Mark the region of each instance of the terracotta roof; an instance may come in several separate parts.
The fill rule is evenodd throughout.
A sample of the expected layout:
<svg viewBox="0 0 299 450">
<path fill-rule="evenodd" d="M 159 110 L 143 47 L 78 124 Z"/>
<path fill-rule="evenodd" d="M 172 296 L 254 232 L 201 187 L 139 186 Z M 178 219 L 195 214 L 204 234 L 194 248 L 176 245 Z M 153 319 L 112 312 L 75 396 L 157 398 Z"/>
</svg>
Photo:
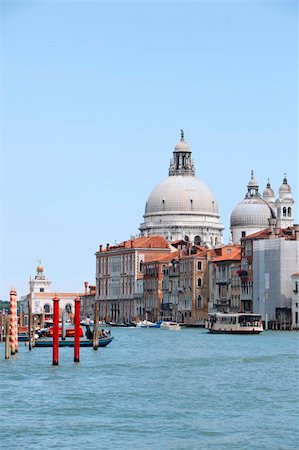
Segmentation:
<svg viewBox="0 0 299 450">
<path fill-rule="evenodd" d="M 231 253 L 227 253 L 221 256 L 216 257 L 212 259 L 212 262 L 231 261 L 241 261 L 241 250 L 240 248 L 236 248 L 234 251 L 233 249 Z"/>
<path fill-rule="evenodd" d="M 292 273 L 294 274 L 290 275 L 296 277 L 299 276 L 299 272 L 295 272 L 297 273 Z"/>
<path fill-rule="evenodd" d="M 136 248 L 144 248 L 165 249 L 169 249 L 169 245 L 165 238 L 161 236 L 156 236 L 152 235 L 154 236 L 141 237 L 125 241 L 109 247 L 108 249 L 106 248 L 103 249 L 102 252 L 113 250 L 125 249 Z"/>
<path fill-rule="evenodd" d="M 269 239 L 272 234 L 271 228 L 267 228 L 257 232 L 241 238 L 241 241 L 256 239 Z M 288 227 L 286 228 L 280 228 L 278 234 L 274 237 L 284 238 L 288 240 L 295 240 L 295 238 L 294 227 Z"/>
<path fill-rule="evenodd" d="M 173 252 L 156 257 L 146 261 L 146 262 L 142 263 L 145 265 L 149 263 L 150 264 L 152 264 L 154 262 L 169 262 L 179 257 L 179 251 L 173 251 Z"/>
</svg>

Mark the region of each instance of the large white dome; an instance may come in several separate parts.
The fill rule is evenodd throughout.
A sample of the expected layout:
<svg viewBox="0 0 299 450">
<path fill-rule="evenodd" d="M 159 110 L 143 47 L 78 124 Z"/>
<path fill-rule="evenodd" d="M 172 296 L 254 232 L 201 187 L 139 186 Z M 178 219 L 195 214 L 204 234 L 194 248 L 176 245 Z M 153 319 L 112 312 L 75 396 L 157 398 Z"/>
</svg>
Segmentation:
<svg viewBox="0 0 299 450">
<path fill-rule="evenodd" d="M 204 182 L 193 176 L 188 176 L 178 175 L 176 176 L 170 176 L 161 181 L 152 191 L 148 198 L 145 209 L 145 215 L 159 212 L 202 213 L 213 213 L 218 214 L 218 208 L 215 198 L 213 194 Z"/>
<path fill-rule="evenodd" d="M 170 240 L 183 239 L 211 246 L 222 243 L 222 232 L 224 228 L 219 219 L 217 203 L 213 194 L 206 184 L 202 181 L 195 177 L 195 171 L 190 148 L 184 139 L 182 131 L 181 140 L 175 147 L 169 169 L 169 176 L 160 182 L 153 190 L 150 194 L 146 203 L 144 218 L 144 222 L 140 226 L 141 235 L 161 235 Z"/>
</svg>

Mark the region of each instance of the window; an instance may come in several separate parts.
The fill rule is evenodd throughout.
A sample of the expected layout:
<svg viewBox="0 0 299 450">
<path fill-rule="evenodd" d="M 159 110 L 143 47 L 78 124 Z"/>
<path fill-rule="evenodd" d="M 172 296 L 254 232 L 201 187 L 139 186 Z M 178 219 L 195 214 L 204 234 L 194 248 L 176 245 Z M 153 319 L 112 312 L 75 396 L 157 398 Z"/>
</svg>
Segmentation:
<svg viewBox="0 0 299 450">
<path fill-rule="evenodd" d="M 50 305 L 49 304 L 45 304 L 44 307 L 44 313 L 50 313 Z"/>
<path fill-rule="evenodd" d="M 203 262 L 199 261 L 197 263 L 197 268 L 198 270 L 202 270 L 202 263 Z"/>
<path fill-rule="evenodd" d="M 197 301 L 197 306 L 198 308 L 202 308 L 202 299 L 201 295 L 199 295 Z"/>
<path fill-rule="evenodd" d="M 40 292 L 44 292 L 44 288 L 40 288 Z"/>
<path fill-rule="evenodd" d="M 201 278 L 198 278 L 197 282 L 197 286 L 200 287 L 202 286 L 202 282 Z"/>
<path fill-rule="evenodd" d="M 188 242 L 189 242 L 189 237 L 186 235 L 184 238 L 185 241 Z"/>
<path fill-rule="evenodd" d="M 194 244 L 196 245 L 200 245 L 201 244 L 201 240 L 200 235 L 199 237 L 198 235 L 194 237 Z"/>
<path fill-rule="evenodd" d="M 284 207 L 283 210 L 283 217 L 286 217 L 286 207 Z"/>
<path fill-rule="evenodd" d="M 142 270 L 143 260 L 140 260 L 139 267 L 139 271 L 142 272 Z"/>
<path fill-rule="evenodd" d="M 291 217 L 291 207 L 289 207 L 288 210 L 288 217 Z"/>
<path fill-rule="evenodd" d="M 242 231 L 241 234 L 241 236 L 242 238 L 246 236 L 246 231 Z"/>
<path fill-rule="evenodd" d="M 72 310 L 72 306 L 69 304 L 68 303 L 65 307 L 65 309 L 69 314 Z"/>
</svg>

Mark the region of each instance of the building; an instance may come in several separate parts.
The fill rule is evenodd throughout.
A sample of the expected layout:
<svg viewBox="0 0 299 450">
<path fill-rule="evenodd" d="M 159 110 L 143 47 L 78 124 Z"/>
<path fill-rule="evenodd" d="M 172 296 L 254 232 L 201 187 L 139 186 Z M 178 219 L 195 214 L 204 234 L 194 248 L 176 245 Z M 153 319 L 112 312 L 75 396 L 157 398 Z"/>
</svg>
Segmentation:
<svg viewBox="0 0 299 450">
<path fill-rule="evenodd" d="M 129 321 L 135 318 L 145 319 L 145 309 L 143 291 L 143 264 L 166 255 L 175 249 L 170 246 L 166 239 L 160 236 L 146 236 L 125 241 L 110 247 L 108 243 L 105 249 L 101 245 L 99 250 L 96 254 L 96 301 L 99 301 L 100 307 L 100 319 L 110 321 Z"/>
<path fill-rule="evenodd" d="M 297 273 L 292 274 L 292 286 L 293 290 L 292 301 L 292 329 L 297 330 L 299 330 L 299 272 L 295 272 Z"/>
<path fill-rule="evenodd" d="M 292 194 L 291 188 L 288 183 L 285 175 L 283 182 L 279 190 L 279 196 L 277 200 L 269 181 L 268 182 L 262 196 L 259 191 L 259 186 L 254 176 L 253 170 L 251 173 L 251 177 L 247 186 L 247 192 L 244 198 L 232 211 L 230 221 L 231 239 L 234 244 L 240 243 L 240 240 L 244 237 L 252 234 L 269 227 L 269 221 L 270 219 L 277 228 L 286 228 L 293 225 L 294 219 L 294 200 Z"/>
<path fill-rule="evenodd" d="M 242 310 L 261 314 L 265 324 L 269 322 L 271 327 L 276 327 L 280 328 L 290 326 L 291 322 L 292 294 L 292 274 L 298 271 L 299 259 L 299 225 L 292 226 L 285 229 L 271 227 L 241 239 L 241 268 L 239 274 L 241 281 L 241 293 L 240 297 Z"/>
<path fill-rule="evenodd" d="M 91 318 L 93 321 L 95 310 L 95 302 L 96 286 L 94 285 L 89 285 L 88 282 L 85 282 L 84 285 L 85 290 L 84 294 L 80 294 L 80 314 L 82 318 Z"/>
<path fill-rule="evenodd" d="M 221 223 L 216 200 L 212 192 L 204 182 L 196 178 L 194 164 L 192 159 L 190 147 L 184 139 L 184 135 L 182 130 L 180 142 L 175 147 L 169 169 L 169 176 L 160 182 L 153 190 L 150 194 L 146 203 L 144 216 L 144 221 L 140 226 L 141 236 L 158 235 L 165 237 L 168 241 L 183 240 L 200 245 L 205 245 L 212 247 L 222 243 L 222 233 L 224 228 Z"/>
<path fill-rule="evenodd" d="M 210 277 L 210 312 L 225 312 L 234 313 L 240 311 L 240 293 L 241 283 L 239 274 L 241 263 L 241 250 L 240 245 L 233 246 L 229 245 L 215 250 L 217 256 L 220 252 L 220 255 L 212 258 L 210 264 L 209 279 Z"/>
<path fill-rule="evenodd" d="M 81 294 L 73 292 L 65 293 L 67 292 L 51 292 L 51 281 L 45 277 L 43 267 L 40 262 L 37 268 L 35 277 L 32 279 L 30 276 L 29 285 L 30 291 L 27 295 L 22 297 L 19 303 L 20 312 L 27 314 L 28 312 L 28 307 L 30 304 L 32 314 L 40 316 L 43 321 L 52 320 L 53 316 L 53 299 L 56 295 L 60 300 L 59 304 L 60 316 L 61 318 L 62 311 L 66 311 L 68 317 L 72 320 L 74 312 L 74 299 Z"/>
</svg>

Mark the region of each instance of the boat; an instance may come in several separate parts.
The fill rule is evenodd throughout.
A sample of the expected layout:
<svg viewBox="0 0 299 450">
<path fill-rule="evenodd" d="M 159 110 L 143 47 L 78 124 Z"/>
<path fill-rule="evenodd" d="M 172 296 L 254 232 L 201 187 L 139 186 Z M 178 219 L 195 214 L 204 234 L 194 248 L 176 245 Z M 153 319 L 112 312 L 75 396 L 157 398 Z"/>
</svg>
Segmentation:
<svg viewBox="0 0 299 450">
<path fill-rule="evenodd" d="M 160 328 L 160 326 L 161 322 L 153 322 L 146 320 L 141 321 L 137 322 L 136 327 L 141 328 Z"/>
<path fill-rule="evenodd" d="M 53 347 L 53 339 L 51 338 L 43 338 L 35 340 L 34 346 L 37 347 Z M 59 339 L 59 347 L 74 347 L 74 339 L 70 338 L 65 338 L 67 339 Z M 109 336 L 107 337 L 103 337 L 99 338 L 98 346 L 101 347 L 105 347 L 111 343 L 111 342 L 114 338 L 113 336 Z M 93 345 L 93 340 L 87 339 L 80 339 L 80 347 L 92 347 Z"/>
<path fill-rule="evenodd" d="M 212 313 L 208 315 L 208 320 L 206 326 L 210 333 L 220 334 L 224 333 L 231 334 L 258 334 L 263 332 L 263 328 L 261 315 L 257 314 L 247 313 Z"/>
<path fill-rule="evenodd" d="M 176 322 L 172 321 L 162 321 L 160 327 L 161 329 L 168 330 L 172 330 L 177 331 L 181 330 L 181 326 Z"/>
</svg>

